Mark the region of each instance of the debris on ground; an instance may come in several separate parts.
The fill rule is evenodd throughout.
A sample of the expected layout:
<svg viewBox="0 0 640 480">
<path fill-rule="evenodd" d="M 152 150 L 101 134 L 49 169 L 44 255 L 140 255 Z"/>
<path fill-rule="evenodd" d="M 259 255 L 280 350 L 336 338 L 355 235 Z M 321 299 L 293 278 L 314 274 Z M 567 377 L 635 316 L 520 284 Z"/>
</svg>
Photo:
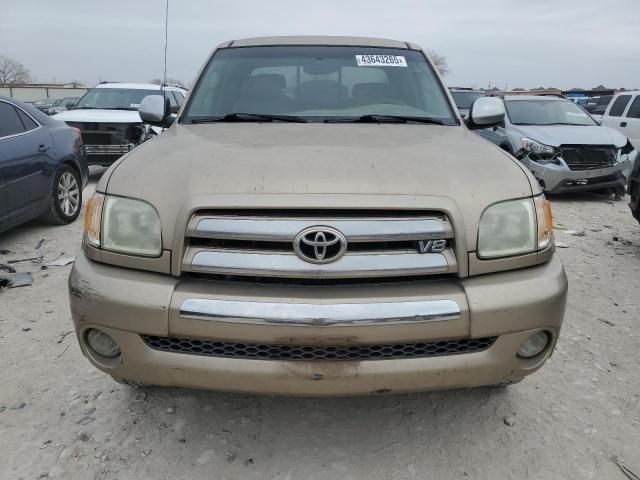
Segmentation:
<svg viewBox="0 0 640 480">
<path fill-rule="evenodd" d="M 87 415 L 79 420 L 76 424 L 84 426 L 94 421 L 96 418 L 92 416 Z"/>
<path fill-rule="evenodd" d="M 555 242 L 555 246 L 558 248 L 569 248 L 569 245 L 565 243 L 561 242 Z"/>
<path fill-rule="evenodd" d="M 515 418 L 510 416 L 506 417 L 504 417 L 503 422 L 504 420 L 504 424 L 510 427 L 514 425 L 515 425 Z"/>
<path fill-rule="evenodd" d="M 44 244 L 45 240 L 44 238 L 40 240 L 37 244 L 35 248 L 36 250 L 40 249 L 43 244 Z"/>
<path fill-rule="evenodd" d="M 73 331 L 68 331 L 61 334 L 60 333 L 60 337 L 57 341 L 58 344 L 62 343 L 67 336 L 75 332 Z"/>
<path fill-rule="evenodd" d="M 16 272 L 15 268 L 9 265 L 1 264 L 0 265 L 0 272 L 11 273 L 16 273 Z"/>
<path fill-rule="evenodd" d="M 32 274 L 28 273 L 4 273 L 0 272 L 0 288 L 13 288 L 25 286 L 31 286 L 33 282 Z"/>
<path fill-rule="evenodd" d="M 25 262 L 30 261 L 37 264 L 41 263 L 44 257 L 44 255 L 40 255 L 40 256 L 26 258 L 14 260 L 10 260 L 6 263 L 12 264 Z"/>
<path fill-rule="evenodd" d="M 75 255 L 63 255 L 61 256 L 60 256 L 54 260 L 47 263 L 46 262 L 46 266 L 65 266 L 69 264 L 74 262 L 75 258 Z"/>
<path fill-rule="evenodd" d="M 617 466 L 628 479 L 633 480 L 640 480 L 640 476 L 637 475 L 632 471 L 625 465 L 619 461 L 619 459 L 615 456 L 610 456 L 610 460 Z"/>
</svg>

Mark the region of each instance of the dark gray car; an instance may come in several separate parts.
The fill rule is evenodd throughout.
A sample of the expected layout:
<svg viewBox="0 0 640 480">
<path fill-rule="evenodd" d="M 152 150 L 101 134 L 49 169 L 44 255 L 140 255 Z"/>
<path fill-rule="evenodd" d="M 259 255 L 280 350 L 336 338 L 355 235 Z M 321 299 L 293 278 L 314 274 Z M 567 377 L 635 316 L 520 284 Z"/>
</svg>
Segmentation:
<svg viewBox="0 0 640 480">
<path fill-rule="evenodd" d="M 83 145 L 79 130 L 68 126 L 63 122 L 51 118 L 33 107 L 10 98 L 0 96 L 0 232 L 35 218 L 41 218 L 48 223 L 65 224 L 72 222 L 79 214 L 82 203 L 82 190 L 88 180 L 88 168 Z"/>
</svg>

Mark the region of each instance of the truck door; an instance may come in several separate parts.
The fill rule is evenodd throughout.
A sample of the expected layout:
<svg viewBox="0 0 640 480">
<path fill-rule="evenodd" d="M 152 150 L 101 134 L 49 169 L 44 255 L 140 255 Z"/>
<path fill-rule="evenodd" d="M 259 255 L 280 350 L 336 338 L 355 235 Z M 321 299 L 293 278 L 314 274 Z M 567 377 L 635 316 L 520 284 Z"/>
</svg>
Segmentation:
<svg viewBox="0 0 640 480">
<path fill-rule="evenodd" d="M 613 99 L 608 108 L 608 110 L 603 116 L 601 124 L 623 132 L 625 127 L 620 126 L 625 121 L 621 119 L 632 97 L 629 93 L 623 95 L 619 95 Z"/>
<path fill-rule="evenodd" d="M 620 131 L 626 134 L 626 135 L 637 150 L 640 149 L 640 94 L 637 94 L 631 104 L 625 116 L 621 120 L 621 125 L 626 122 L 625 126 L 621 127 Z"/>
</svg>

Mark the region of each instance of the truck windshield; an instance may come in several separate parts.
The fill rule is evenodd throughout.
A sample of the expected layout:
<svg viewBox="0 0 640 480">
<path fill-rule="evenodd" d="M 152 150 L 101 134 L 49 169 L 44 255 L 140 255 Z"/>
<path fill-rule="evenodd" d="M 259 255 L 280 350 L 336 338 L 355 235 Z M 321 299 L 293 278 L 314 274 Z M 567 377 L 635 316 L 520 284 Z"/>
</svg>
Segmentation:
<svg viewBox="0 0 640 480">
<path fill-rule="evenodd" d="M 134 89 L 118 88 L 95 88 L 86 93 L 76 105 L 73 109 L 105 109 L 128 110 L 138 110 L 139 104 L 145 96 L 152 95 L 161 95 L 161 90 Z"/>
<path fill-rule="evenodd" d="M 453 91 L 452 95 L 456 104 L 459 108 L 466 109 L 470 109 L 472 104 L 475 100 L 484 96 L 484 93 L 480 92 Z"/>
<path fill-rule="evenodd" d="M 547 100 L 542 99 L 538 100 L 509 100 L 505 101 L 506 111 L 511 122 L 516 125 L 567 125 L 592 126 L 597 124 L 584 110 L 571 101 L 551 99 Z"/>
<path fill-rule="evenodd" d="M 283 46 L 232 48 L 219 50 L 205 68 L 180 121 L 184 123 L 199 123 L 209 121 L 265 120 L 269 115 L 274 120 L 297 120 L 314 122 L 359 120 L 408 121 L 453 125 L 457 123 L 440 83 L 421 52 L 413 50 L 365 47 L 319 46 Z"/>
</svg>

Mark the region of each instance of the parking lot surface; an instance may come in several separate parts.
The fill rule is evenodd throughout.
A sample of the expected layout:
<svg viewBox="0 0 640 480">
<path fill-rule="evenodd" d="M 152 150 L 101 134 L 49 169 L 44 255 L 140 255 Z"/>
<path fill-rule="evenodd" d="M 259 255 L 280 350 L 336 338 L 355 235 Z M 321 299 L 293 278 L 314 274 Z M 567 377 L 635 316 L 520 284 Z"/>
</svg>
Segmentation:
<svg viewBox="0 0 640 480">
<path fill-rule="evenodd" d="M 0 290 L 0 436 L 0 480 L 52 478 L 77 479 L 372 479 L 464 478 L 483 479 L 626 479 L 618 463 L 640 475 L 640 228 L 629 212 L 626 198 L 621 201 L 591 194 L 553 198 L 558 248 L 569 277 L 570 289 L 565 323 L 556 352 L 541 371 L 508 388 L 488 388 L 393 396 L 320 400 L 252 396 L 176 389 L 132 389 L 118 384 L 92 367 L 79 351 L 70 317 L 66 282 L 71 266 L 42 268 L 30 260 L 13 264 L 19 272 L 33 272 L 33 286 Z M 66 227 L 53 227 L 34 222 L 0 235 L 0 263 L 43 255 L 45 263 L 63 254 L 78 254 L 83 223 L 79 220 Z M 84 197 L 88 197 L 100 173 L 94 175 Z"/>
</svg>

